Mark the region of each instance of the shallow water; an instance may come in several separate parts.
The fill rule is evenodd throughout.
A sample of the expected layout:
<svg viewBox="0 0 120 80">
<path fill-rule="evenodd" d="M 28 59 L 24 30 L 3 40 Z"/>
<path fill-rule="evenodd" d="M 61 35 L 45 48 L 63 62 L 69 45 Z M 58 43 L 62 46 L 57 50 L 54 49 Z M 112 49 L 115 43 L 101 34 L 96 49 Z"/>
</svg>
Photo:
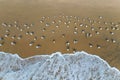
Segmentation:
<svg viewBox="0 0 120 80">
<path fill-rule="evenodd" d="M 79 50 L 79 51 L 83 50 L 89 53 L 98 55 L 109 62 L 111 65 L 116 67 L 120 69 L 120 61 L 119 63 L 120 55 L 120 37 L 119 39 L 120 32 L 119 27 L 120 29 L 120 21 L 119 23 L 120 18 L 119 13 L 120 15 L 119 6 L 120 1 L 118 0 L 114 1 L 110 0 L 102 1 L 98 2 L 95 0 L 88 2 L 88 0 L 79 0 L 81 1 L 76 0 L 73 2 L 69 2 L 68 0 L 64 1 L 60 0 L 56 1 L 48 0 L 43 1 L 39 0 L 35 1 L 31 0 L 32 1 L 23 0 L 19 1 L 15 0 L 11 2 L 7 0 L 0 0 L 0 37 L 3 37 L 3 40 L 0 40 L 1 45 L 0 48 L 1 51 L 9 52 L 14 53 L 18 53 L 21 57 L 26 57 L 39 54 L 50 54 L 53 52 L 59 51 L 65 53 L 70 53 Z"/>
</svg>

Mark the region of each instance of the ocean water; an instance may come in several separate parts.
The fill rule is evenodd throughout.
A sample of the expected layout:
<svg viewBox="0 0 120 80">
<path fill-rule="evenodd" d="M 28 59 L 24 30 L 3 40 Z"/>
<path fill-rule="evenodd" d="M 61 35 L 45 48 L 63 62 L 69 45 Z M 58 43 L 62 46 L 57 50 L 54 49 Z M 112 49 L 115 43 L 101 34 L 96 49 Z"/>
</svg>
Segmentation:
<svg viewBox="0 0 120 80">
<path fill-rule="evenodd" d="M 8 53 L 0 52 L 0 70 L 1 68 L 0 75 L 0 79 L 7 80 L 27 80 L 41 80 L 39 79 L 46 80 L 68 80 L 66 79 L 71 80 L 119 80 L 120 78 L 120 71 L 114 67 L 110 67 L 108 63 L 99 57 L 98 56 L 89 54 L 83 51 L 79 52 L 77 52 L 73 54 L 63 54 L 60 52 L 53 53 L 52 55 L 37 55 L 32 57 L 26 58 L 24 58 L 24 59 L 20 57 L 16 54 L 12 54 Z"/>
</svg>

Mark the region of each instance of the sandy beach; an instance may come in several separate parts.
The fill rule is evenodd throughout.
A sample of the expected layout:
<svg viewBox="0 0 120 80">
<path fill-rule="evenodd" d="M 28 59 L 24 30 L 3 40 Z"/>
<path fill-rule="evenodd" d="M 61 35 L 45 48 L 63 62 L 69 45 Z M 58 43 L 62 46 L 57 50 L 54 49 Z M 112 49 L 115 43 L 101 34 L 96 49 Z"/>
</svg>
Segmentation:
<svg viewBox="0 0 120 80">
<path fill-rule="evenodd" d="M 43 0 L 45 1 L 39 0 L 15 0 L 11 1 L 7 0 L 0 0 L 0 42 L 1 46 L 0 47 L 0 51 L 15 53 L 19 54 L 21 57 L 27 57 L 35 55 L 44 54 L 50 54 L 57 51 L 65 53 L 71 53 L 75 51 L 85 51 L 89 53 L 94 54 L 99 56 L 105 60 L 112 66 L 114 66 L 120 69 L 120 37 L 119 39 L 120 32 L 119 27 L 120 29 L 120 5 L 119 7 L 120 1 L 118 0 L 100 0 L 102 1 L 95 0 L 89 1 L 91 0 L 76 0 L 72 1 L 66 0 Z M 90 38 L 90 34 L 92 35 Z"/>
</svg>

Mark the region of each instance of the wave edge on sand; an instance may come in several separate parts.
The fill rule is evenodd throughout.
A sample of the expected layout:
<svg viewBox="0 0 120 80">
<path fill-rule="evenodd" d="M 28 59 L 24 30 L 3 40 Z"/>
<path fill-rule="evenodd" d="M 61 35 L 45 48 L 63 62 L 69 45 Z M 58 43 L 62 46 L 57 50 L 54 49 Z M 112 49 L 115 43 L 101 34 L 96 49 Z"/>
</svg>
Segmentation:
<svg viewBox="0 0 120 80">
<path fill-rule="evenodd" d="M 26 58 L 22 58 L 16 54 L 12 54 L 3 52 L 0 52 L 0 80 L 120 80 L 120 71 L 114 67 L 109 66 L 109 64 L 104 60 L 99 57 L 100 56 L 88 54 L 87 52 L 82 51 L 80 52 L 76 52 L 73 54 L 62 54 L 61 52 L 57 52 L 50 55 L 38 55 Z"/>
</svg>

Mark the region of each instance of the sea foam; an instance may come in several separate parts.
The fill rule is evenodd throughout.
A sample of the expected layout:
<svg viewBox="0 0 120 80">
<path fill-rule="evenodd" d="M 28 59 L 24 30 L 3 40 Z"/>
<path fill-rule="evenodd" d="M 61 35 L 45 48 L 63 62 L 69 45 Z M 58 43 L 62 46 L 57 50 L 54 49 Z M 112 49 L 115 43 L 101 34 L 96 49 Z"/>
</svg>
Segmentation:
<svg viewBox="0 0 120 80">
<path fill-rule="evenodd" d="M 27 58 L 24 58 L 24 59 L 20 57 L 16 54 L 12 54 L 8 53 L 0 52 L 0 80 L 120 80 L 120 71 L 117 69 L 113 67 L 110 67 L 109 64 L 98 56 L 89 54 L 83 51 L 79 52 L 76 52 L 72 54 L 62 54 L 61 52 L 57 52 L 50 55 L 38 55 Z"/>
</svg>

